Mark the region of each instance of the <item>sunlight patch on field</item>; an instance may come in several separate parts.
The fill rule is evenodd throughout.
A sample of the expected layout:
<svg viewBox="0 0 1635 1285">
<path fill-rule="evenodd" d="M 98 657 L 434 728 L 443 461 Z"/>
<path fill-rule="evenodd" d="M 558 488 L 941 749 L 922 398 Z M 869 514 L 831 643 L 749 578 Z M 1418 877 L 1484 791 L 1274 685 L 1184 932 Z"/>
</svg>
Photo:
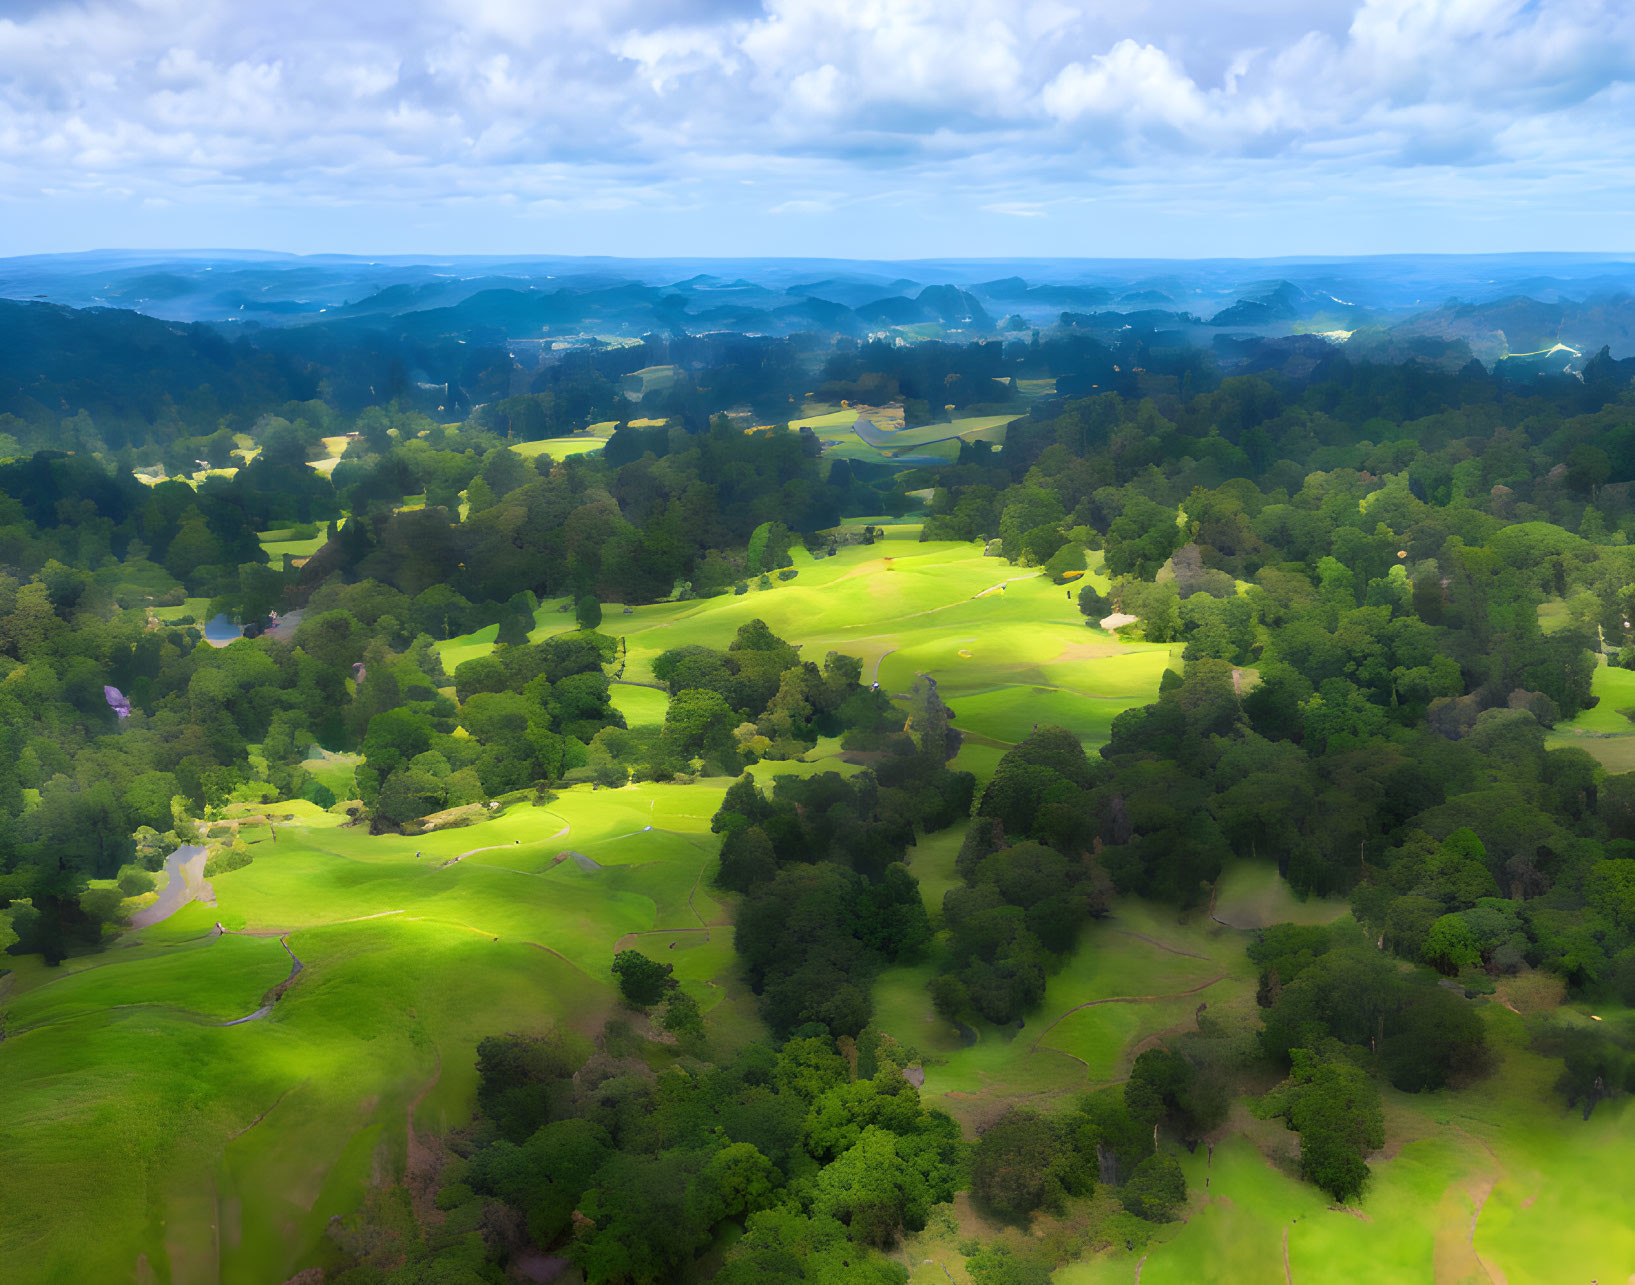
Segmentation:
<svg viewBox="0 0 1635 1285">
<path fill-rule="evenodd" d="M 331 1216 L 354 1210 L 369 1183 L 402 1170 L 407 1111 L 419 1097 L 418 1126 L 442 1131 L 468 1121 L 475 1089 L 474 1043 L 485 1034 L 567 1023 L 590 1035 L 616 1007 L 610 969 L 615 944 L 631 933 L 676 930 L 634 940 L 668 963 L 708 1013 L 709 1027 L 741 1040 L 760 1028 L 736 975 L 730 932 L 707 884 L 718 844 L 708 827 L 727 782 L 564 791 L 550 806 L 513 805 L 479 824 L 416 837 L 367 834 L 366 828 L 289 823 L 255 845 L 253 864 L 213 879 L 218 906 L 197 905 L 65 969 L 20 968 L 7 999 L 8 1033 L 0 1058 L 8 1090 L 0 1107 L 13 1193 L 0 1211 L 0 1244 L 52 1233 L 31 1262 L 42 1279 L 125 1280 L 141 1252 L 182 1280 L 202 1270 L 226 1279 L 283 1279 L 317 1251 Z M 306 967 L 266 1019 L 231 1027 L 214 1024 L 252 1012 L 290 970 L 282 936 Z M 217 939 L 210 930 L 217 919 L 245 929 Z M 558 855 L 571 848 L 597 863 L 588 869 Z M 99 1155 L 98 1166 L 67 1165 L 68 1155 Z"/>
<path fill-rule="evenodd" d="M 1027 569 L 984 555 L 980 544 L 962 542 L 920 542 L 916 525 L 898 524 L 873 545 L 847 545 L 833 558 L 815 559 L 801 547 L 792 551 L 797 577 L 740 595 L 636 606 L 629 615 L 606 612 L 601 629 L 626 641 L 625 680 L 638 683 L 652 682 L 651 663 L 665 650 L 688 645 L 724 646 L 742 624 L 758 618 L 802 649 L 802 657 L 820 664 L 831 649 L 862 659 L 865 681 L 877 680 L 890 695 L 906 693 L 921 672 L 936 679 L 960 729 L 1003 746 L 1021 740 L 1036 723 L 1066 725 L 1093 746 L 1104 743 L 1117 713 L 1153 698 L 1165 667 L 1179 667 L 1178 650 L 1166 645 L 1124 642 L 1087 627 L 1076 605 L 1076 594 Z M 446 671 L 492 650 L 497 628 L 491 627 L 437 644 Z M 576 627 L 555 601 L 541 605 L 531 637 L 536 640 Z"/>
<path fill-rule="evenodd" d="M 1576 747 L 1589 752 L 1611 772 L 1635 771 L 1635 723 L 1618 711 L 1635 707 L 1635 671 L 1604 665 L 1596 667 L 1592 677 L 1592 694 L 1600 698 L 1596 706 L 1580 713 L 1574 720 L 1557 724 L 1546 740 L 1548 748 Z"/>
<path fill-rule="evenodd" d="M 511 444 L 509 449 L 526 459 L 535 459 L 542 455 L 549 455 L 551 459 L 558 461 L 568 458 L 600 451 L 606 444 L 606 440 L 598 436 L 575 436 L 563 437 Z"/>
<path fill-rule="evenodd" d="M 1217 882 L 1212 913 L 1215 918 L 1239 929 L 1254 930 L 1280 923 L 1319 924 L 1329 923 L 1350 912 L 1346 900 L 1317 898 L 1299 899 L 1279 873 L 1274 862 L 1243 859 L 1229 863 Z"/>
</svg>

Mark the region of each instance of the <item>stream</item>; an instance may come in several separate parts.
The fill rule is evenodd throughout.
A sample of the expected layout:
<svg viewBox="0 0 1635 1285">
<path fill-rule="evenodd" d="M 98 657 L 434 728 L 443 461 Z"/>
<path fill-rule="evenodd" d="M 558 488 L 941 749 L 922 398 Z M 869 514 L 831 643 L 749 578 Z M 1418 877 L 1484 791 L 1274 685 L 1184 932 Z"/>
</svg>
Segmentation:
<svg viewBox="0 0 1635 1285">
<path fill-rule="evenodd" d="M 154 903 L 134 913 L 131 919 L 132 928 L 139 929 L 149 927 L 170 917 L 195 897 L 199 889 L 204 888 L 203 873 L 207 850 L 203 845 L 184 844 L 167 856 L 163 865 L 163 872 L 168 880 Z"/>
<path fill-rule="evenodd" d="M 281 938 L 280 943 L 289 955 L 293 965 L 286 979 L 268 992 L 262 1005 L 250 1015 L 218 1024 L 224 1027 L 228 1027 L 258 1020 L 267 1016 L 282 993 L 302 970 L 304 966 L 301 960 L 293 954 L 286 939 Z"/>
</svg>

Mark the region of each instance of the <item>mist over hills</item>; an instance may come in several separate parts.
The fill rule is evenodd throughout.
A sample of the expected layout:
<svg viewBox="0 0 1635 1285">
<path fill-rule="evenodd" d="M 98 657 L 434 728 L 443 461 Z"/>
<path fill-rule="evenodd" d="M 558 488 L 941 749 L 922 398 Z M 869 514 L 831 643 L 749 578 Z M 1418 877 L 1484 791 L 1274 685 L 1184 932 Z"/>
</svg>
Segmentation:
<svg viewBox="0 0 1635 1285">
<path fill-rule="evenodd" d="M 170 320 L 290 325 L 349 318 L 392 318 L 453 308 L 439 323 L 528 325 L 540 330 L 596 324 L 620 333 L 742 327 L 778 334 L 813 325 L 850 333 L 874 326 L 933 324 L 981 332 L 1013 314 L 1029 325 L 1053 324 L 1061 311 L 1155 309 L 1222 327 L 1296 331 L 1333 323 L 1333 328 L 1394 324 L 1414 316 L 1448 314 L 1447 328 L 1462 330 L 1522 321 L 1527 345 L 1554 320 L 1582 330 L 1605 325 L 1626 343 L 1620 320 L 1635 289 L 1635 260 L 1613 256 L 1542 254 L 1259 260 L 964 259 L 881 262 L 819 259 L 667 260 L 487 256 L 366 258 L 201 250 L 184 252 L 98 251 L 0 260 L 0 296 L 86 307 L 121 307 Z M 1523 320 L 1512 300 L 1544 305 Z M 947 288 L 970 297 L 952 303 Z"/>
<path fill-rule="evenodd" d="M 1159 354 L 1201 349 L 1219 369 L 1307 378 L 1331 359 L 1420 364 L 1451 375 L 1474 363 L 1510 378 L 1583 375 L 1604 348 L 1599 377 L 1623 377 L 1618 362 L 1635 357 L 1635 259 L 1575 254 L 1187 261 L 1098 259 L 862 261 L 821 259 L 661 260 L 537 257 L 361 257 L 204 250 L 179 252 L 107 251 L 0 259 L 0 411 L 153 417 L 205 388 L 239 406 L 326 395 L 358 407 L 388 393 L 441 414 L 538 387 L 547 368 L 596 355 L 611 378 L 656 360 L 688 362 L 689 343 L 710 335 L 826 346 L 838 338 L 901 344 L 1066 339 L 1086 353 L 1058 387 L 1108 387 L 1114 371 L 1150 365 Z M 112 384 L 97 366 L 110 360 L 131 368 Z"/>
</svg>

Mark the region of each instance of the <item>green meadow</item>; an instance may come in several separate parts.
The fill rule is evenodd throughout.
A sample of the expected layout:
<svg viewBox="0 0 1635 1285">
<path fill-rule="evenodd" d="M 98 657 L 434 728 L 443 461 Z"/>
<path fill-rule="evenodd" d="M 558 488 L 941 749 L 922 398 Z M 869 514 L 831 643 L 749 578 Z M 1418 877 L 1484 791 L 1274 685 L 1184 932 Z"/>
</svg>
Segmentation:
<svg viewBox="0 0 1635 1285">
<path fill-rule="evenodd" d="M 989 747 L 1015 744 L 1041 722 L 1071 727 L 1093 746 L 1105 742 L 1113 718 L 1125 708 L 1151 700 L 1165 667 L 1180 664 L 1178 648 L 1125 641 L 1086 625 L 1072 590 L 983 554 L 979 545 L 954 542 L 919 542 L 917 525 L 888 526 L 883 540 L 843 547 L 834 557 L 814 558 L 801 547 L 793 551 L 795 578 L 743 594 L 606 611 L 601 629 L 627 643 L 625 683 L 614 686 L 615 702 L 633 723 L 662 719 L 658 696 L 637 696 L 627 684 L 652 682 L 651 663 L 666 650 L 687 645 L 720 645 L 744 623 L 758 617 L 816 662 L 833 650 L 863 658 L 866 676 L 893 694 L 905 693 L 920 673 L 930 674 L 955 714 L 955 725 Z M 492 650 L 497 627 L 490 627 L 438 644 L 445 670 Z M 576 627 L 563 599 L 541 604 L 533 640 Z"/>
<path fill-rule="evenodd" d="M 1519 1282 L 1626 1280 L 1635 1261 L 1635 1239 L 1620 1178 L 1635 1140 L 1635 1112 L 1625 1100 L 1601 1104 L 1588 1123 L 1549 1090 L 1560 1065 L 1531 1052 L 1521 1018 L 1502 997 L 1479 1007 L 1499 1060 L 1494 1073 L 1473 1087 L 1411 1096 L 1384 1086 L 1388 1147 L 1369 1159 L 1374 1174 L 1358 1206 L 1341 1209 L 1299 1175 L 1295 1137 L 1277 1121 L 1254 1121 L 1240 1103 L 1209 1145 L 1180 1156 L 1191 1197 L 1183 1221 L 1162 1229 L 1153 1243 L 1128 1252 L 1119 1244 L 1085 1255 L 1053 1274 L 1059 1285 L 1265 1281 L 1322 1282 Z M 1043 1005 L 1020 1029 L 955 1030 L 930 1012 L 923 995 L 934 965 L 889 971 L 878 986 L 878 1023 L 926 1057 L 925 1095 L 974 1130 L 1019 1099 L 1046 1110 L 1085 1090 L 1124 1080 L 1135 1055 L 1161 1037 L 1194 1027 L 1200 1006 L 1231 1029 L 1253 1029 L 1256 976 L 1244 953 L 1247 931 L 1218 923 L 1325 922 L 1347 912 L 1343 902 L 1298 901 L 1270 866 L 1244 862 L 1223 874 L 1212 912 L 1181 916 L 1172 909 L 1127 900 L 1087 929 L 1071 962 L 1050 980 Z M 936 1267 L 912 1280 L 974 1281 L 948 1238 L 931 1229 L 908 1243 L 907 1258 Z M 962 1234 L 1016 1235 L 985 1221 L 960 1202 Z M 1561 1017 L 1587 1024 L 1588 1016 L 1569 1007 Z"/>
<path fill-rule="evenodd" d="M 1623 1216 L 1625 1195 L 1612 1176 L 1624 1170 L 1635 1135 L 1635 1116 L 1626 1103 L 1603 1104 L 1588 1124 L 1546 1096 L 1556 1068 L 1526 1050 L 1518 1018 L 1494 1004 L 1483 1011 L 1504 1060 L 1497 1073 L 1473 1089 L 1415 1096 L 1385 1091 L 1388 1151 L 1370 1162 L 1375 1174 L 1357 1208 L 1333 1208 L 1321 1192 L 1298 1178 L 1291 1137 L 1280 1126 L 1235 1117 L 1223 1139 L 1182 1159 L 1192 1199 L 1185 1221 L 1150 1248 L 1088 1257 L 1055 1273 L 1060 1285 L 1216 1281 L 1479 1282 L 1624 1281 L 1635 1258 L 1635 1233 Z"/>
<path fill-rule="evenodd" d="M 544 455 L 558 461 L 574 456 L 600 451 L 606 444 L 605 437 L 586 434 L 511 444 L 510 449 L 526 459 L 532 460 Z"/>
<path fill-rule="evenodd" d="M 824 457 L 890 464 L 905 455 L 930 455 L 950 459 L 956 456 L 960 440 L 984 440 L 999 444 L 1004 441 L 1007 426 L 1019 416 L 1011 414 L 965 417 L 908 428 L 881 427 L 865 414 L 860 428 L 858 407 L 811 407 L 809 415 L 789 421 L 791 429 L 810 428 L 825 444 Z"/>
<path fill-rule="evenodd" d="M 1592 693 L 1600 699 L 1593 708 L 1584 711 L 1571 721 L 1558 724 L 1546 743 L 1552 748 L 1567 746 L 1581 748 L 1594 756 L 1611 772 L 1635 771 L 1635 722 L 1620 711 L 1635 710 L 1635 671 L 1609 666 L 1603 663 L 1596 668 L 1592 682 Z"/>
<path fill-rule="evenodd" d="M 620 1010 L 610 968 L 615 951 L 631 944 L 668 963 L 705 1012 L 709 1037 L 724 1049 L 764 1033 L 732 953 L 731 902 L 711 890 L 718 841 L 709 827 L 728 780 L 604 789 L 576 785 L 542 801 L 514 801 L 470 824 L 417 836 L 373 835 L 309 804 L 235 805 L 238 816 L 273 815 L 276 830 L 256 829 L 252 865 L 212 878 L 215 906 L 191 903 L 172 918 L 54 970 L 25 959 L 0 984 L 0 1065 L 10 1090 L 0 1105 L 0 1278 L 21 1282 L 277 1282 L 325 1261 L 325 1228 L 359 1208 L 372 1185 L 402 1179 L 427 1143 L 470 1120 L 478 1039 L 565 1024 L 591 1036 Z M 1624 1280 L 1635 1261 L 1635 1231 L 1617 1218 L 1635 1121 L 1627 1102 L 1603 1105 L 1586 1125 L 1546 1091 L 1554 1067 L 1527 1049 L 1520 1017 L 1499 1002 L 1481 1007 L 1503 1065 L 1479 1087 L 1415 1097 L 1386 1091 L 1390 1145 L 1358 1210 L 1337 1211 L 1295 1173 L 1291 1134 L 1237 1110 L 1212 1147 L 1183 1158 L 1192 1195 L 1188 1216 L 1142 1250 L 1095 1253 L 1059 1270 L 1058 1282 L 1323 1281 Z M 744 594 L 607 611 L 603 631 L 624 638 L 626 667 L 612 700 L 631 725 L 661 723 L 667 703 L 651 665 L 667 648 L 721 644 L 756 617 L 818 661 L 832 649 L 862 657 L 867 678 L 900 695 L 923 673 L 934 677 L 967 739 L 958 762 L 982 776 L 1038 723 L 1063 724 L 1096 748 L 1120 711 L 1151 700 L 1177 649 L 1122 640 L 1085 625 L 1071 591 L 961 544 L 919 542 L 913 525 L 821 559 L 795 551 L 795 578 Z M 1126 899 L 1092 925 L 1021 1028 L 956 1029 L 934 1013 L 925 990 L 937 961 L 887 970 L 876 984 L 877 1024 L 922 1056 L 926 1098 L 974 1131 L 1018 1099 L 1046 1107 L 1123 1078 L 1141 1049 L 1210 1015 L 1241 1030 L 1255 1022 L 1255 970 L 1243 952 L 1250 930 L 1278 921 L 1327 922 L 1347 912 L 1342 902 L 1300 902 L 1270 866 L 1245 861 L 1224 873 L 1211 906 L 1188 915 Z M 909 855 L 934 923 L 952 886 L 963 826 L 924 838 Z M 1613 709 L 1635 698 L 1623 670 L 1599 672 L 1600 707 L 1556 734 L 1588 747 L 1622 730 Z M 963 1261 L 929 1231 L 905 1246 L 911 1261 L 965 1285 Z M 858 770 L 824 741 L 801 763 L 759 763 L 755 775 Z M 343 799 L 351 796 L 355 755 L 321 755 L 304 765 Z M 438 645 L 447 669 L 493 648 L 493 627 Z M 560 602 L 544 603 L 536 616 L 535 639 L 573 627 Z M 292 954 L 303 966 L 262 1018 L 247 1021 L 290 976 Z M 963 1221 L 983 1234 L 998 1233 L 961 1205 Z"/>
<path fill-rule="evenodd" d="M 75 1281 L 138 1279 L 140 1261 L 161 1281 L 278 1281 L 315 1260 L 330 1216 L 355 1210 L 371 1181 L 404 1171 L 410 1128 L 439 1134 L 468 1120 L 475 1091 L 474 1044 L 486 1034 L 566 1023 L 593 1034 L 615 1007 L 610 967 L 616 945 L 635 939 L 660 958 L 676 943 L 677 974 L 720 1029 L 732 1033 L 754 1024 L 732 972 L 731 930 L 705 879 L 716 848 L 707 827 L 725 782 L 567 793 L 549 806 L 514 805 L 477 825 L 413 837 L 369 835 L 307 807 L 256 846 L 252 865 L 213 879 L 216 908 L 194 905 L 152 929 L 130 932 L 106 953 L 54 970 L 22 967 L 8 980 L 1 1056 L 12 1088 L 0 1110 L 9 1194 L 0 1211 L 0 1258 L 8 1280 Z M 284 942 L 305 968 L 265 1019 L 224 1026 L 255 1011 L 291 970 Z"/>
<path fill-rule="evenodd" d="M 296 558 L 306 558 L 316 553 L 328 540 L 327 528 L 319 524 L 314 532 L 313 527 L 269 530 L 258 533 L 261 546 L 274 566 L 281 565 L 281 559 L 286 554 Z M 344 525 L 343 519 L 338 525 Z"/>
</svg>

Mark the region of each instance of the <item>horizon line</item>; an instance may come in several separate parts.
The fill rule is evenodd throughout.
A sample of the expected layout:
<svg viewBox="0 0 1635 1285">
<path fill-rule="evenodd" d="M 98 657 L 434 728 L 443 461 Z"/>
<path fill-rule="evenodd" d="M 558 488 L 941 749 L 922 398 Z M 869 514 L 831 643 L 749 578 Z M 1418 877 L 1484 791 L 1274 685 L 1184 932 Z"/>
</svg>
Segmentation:
<svg viewBox="0 0 1635 1285">
<path fill-rule="evenodd" d="M 0 264 L 34 260 L 120 256 L 259 257 L 296 260 L 341 259 L 368 263 L 442 261 L 547 261 L 631 263 L 748 263 L 965 264 L 998 263 L 1079 263 L 1130 264 L 1153 263 L 1319 263 L 1375 261 L 1405 259 L 1466 261 L 1522 258 L 1635 263 L 1635 250 L 1575 251 L 1556 250 L 1454 251 L 1395 251 L 1366 254 L 1305 254 L 1270 256 L 1230 255 L 949 255 L 914 257 L 819 255 L 578 254 L 537 250 L 509 252 L 414 252 L 370 253 L 338 250 L 300 252 L 250 247 L 127 247 L 107 246 L 76 250 L 46 251 L 0 256 Z"/>
</svg>

